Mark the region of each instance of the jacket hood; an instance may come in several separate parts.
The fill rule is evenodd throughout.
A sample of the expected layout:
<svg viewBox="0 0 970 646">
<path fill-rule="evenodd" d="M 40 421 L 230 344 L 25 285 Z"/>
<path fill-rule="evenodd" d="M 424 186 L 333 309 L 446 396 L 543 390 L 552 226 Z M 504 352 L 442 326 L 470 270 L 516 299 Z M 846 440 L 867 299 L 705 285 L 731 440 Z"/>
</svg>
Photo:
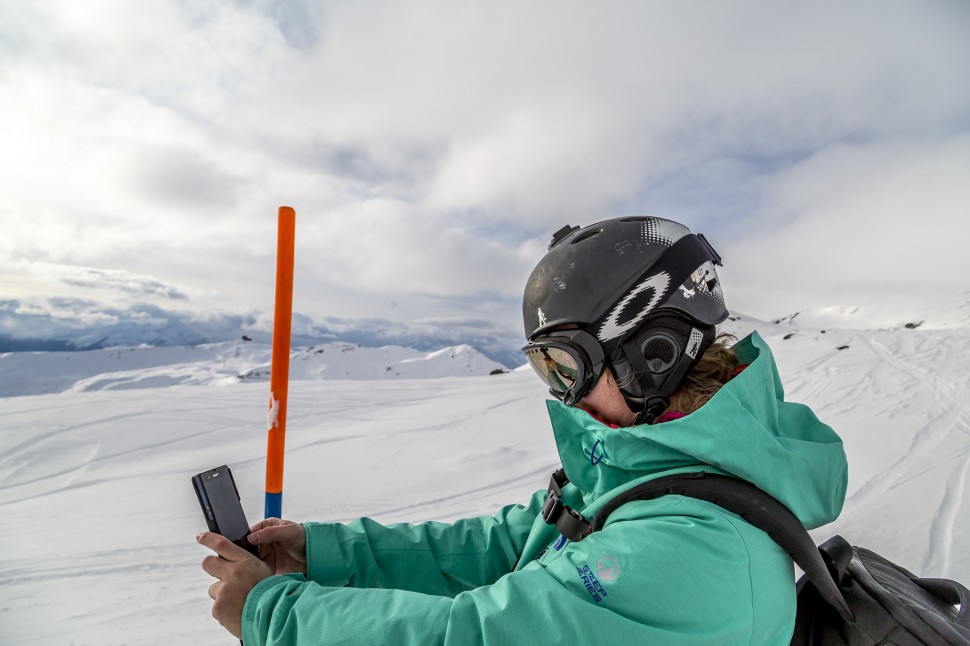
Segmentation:
<svg viewBox="0 0 970 646">
<path fill-rule="evenodd" d="M 600 422 L 581 409 L 568 407 L 557 401 L 546 401 L 562 463 L 569 480 L 580 489 L 587 504 L 616 488 L 676 472 L 703 470 L 731 475 L 751 482 L 787 506 L 809 530 L 835 520 L 843 505 L 847 483 L 847 462 L 841 438 L 806 406 L 784 401 L 784 392 L 771 351 L 756 331 L 733 347 L 741 362 L 750 365 L 722 388 L 700 409 L 682 418 L 663 423 L 614 429 Z"/>
</svg>

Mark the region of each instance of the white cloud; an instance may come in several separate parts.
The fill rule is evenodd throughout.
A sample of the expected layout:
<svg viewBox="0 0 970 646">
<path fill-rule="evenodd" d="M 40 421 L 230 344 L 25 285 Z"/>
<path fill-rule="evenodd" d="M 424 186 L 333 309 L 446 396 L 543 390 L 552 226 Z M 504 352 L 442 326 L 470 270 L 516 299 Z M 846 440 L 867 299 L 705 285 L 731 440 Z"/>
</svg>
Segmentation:
<svg viewBox="0 0 970 646">
<path fill-rule="evenodd" d="M 897 303 L 917 305 L 929 299 L 958 294 L 967 287 L 959 268 L 970 234 L 970 138 L 966 135 L 940 141 L 898 141 L 864 145 L 847 145 L 826 150 L 784 172 L 765 194 L 765 205 L 738 233 L 744 238 L 726 246 L 733 286 L 737 286 L 750 313 L 757 307 L 763 315 L 777 315 L 803 308 L 805 299 L 820 305 Z"/>
<path fill-rule="evenodd" d="M 43 262 L 129 271 L 210 295 L 185 306 L 239 310 L 267 308 L 272 304 L 276 206 L 289 203 L 298 211 L 297 298 L 313 316 L 417 318 L 458 316 L 468 311 L 516 329 L 521 286 L 555 228 L 642 211 L 682 219 L 723 246 L 740 305 L 772 315 L 784 313 L 782 296 L 854 298 L 917 289 L 940 274 L 953 242 L 926 238 L 927 254 L 918 263 L 859 261 L 849 282 L 830 259 L 802 250 L 835 217 L 847 234 L 828 248 L 848 252 L 853 239 L 874 236 L 898 254 L 899 235 L 915 210 L 937 225 L 958 216 L 964 160 L 954 148 L 968 132 L 970 93 L 962 63 L 970 58 L 970 5 L 946 0 L 781 5 L 761 0 L 726 3 L 397 3 L 100 1 L 64 2 L 0 4 L 0 166 L 5 184 L 0 200 L 0 264 Z M 765 279 L 781 262 L 798 258 L 798 267 L 784 275 L 784 289 Z M 926 181 L 906 181 L 924 167 Z"/>
<path fill-rule="evenodd" d="M 99 302 L 105 309 L 150 303 L 176 309 L 190 309 L 193 301 L 200 304 L 212 295 L 205 291 L 173 283 L 150 276 L 119 269 L 111 269 L 41 262 L 20 262 L 9 264 L 0 276 L 1 297 L 17 300 L 22 307 L 47 308 L 47 304 L 59 300 L 85 303 L 94 309 Z"/>
</svg>

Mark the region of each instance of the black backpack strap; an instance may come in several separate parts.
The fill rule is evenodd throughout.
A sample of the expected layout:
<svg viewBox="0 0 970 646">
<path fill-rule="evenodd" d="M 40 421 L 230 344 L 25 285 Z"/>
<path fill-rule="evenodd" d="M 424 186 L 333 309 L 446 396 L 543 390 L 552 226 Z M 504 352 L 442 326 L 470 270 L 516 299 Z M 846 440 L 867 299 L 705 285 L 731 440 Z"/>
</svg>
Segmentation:
<svg viewBox="0 0 970 646">
<path fill-rule="evenodd" d="M 818 590 L 827 603 L 834 607 L 847 622 L 852 620 L 851 613 L 814 541 L 801 523 L 790 510 L 771 496 L 750 483 L 736 478 L 703 472 L 693 472 L 666 476 L 634 486 L 607 502 L 592 521 L 592 532 L 603 528 L 610 514 L 626 503 L 638 500 L 649 500 L 668 495 L 679 495 L 707 501 L 738 515 L 755 527 L 765 532 L 783 549 L 787 552 Z"/>
<path fill-rule="evenodd" d="M 569 481 L 563 468 L 561 468 L 553 473 L 547 491 L 547 497 L 542 509 L 542 516 L 547 524 L 555 525 L 562 535 L 574 542 L 580 541 L 591 533 L 592 527 L 580 514 L 562 502 L 562 489 Z"/>
</svg>

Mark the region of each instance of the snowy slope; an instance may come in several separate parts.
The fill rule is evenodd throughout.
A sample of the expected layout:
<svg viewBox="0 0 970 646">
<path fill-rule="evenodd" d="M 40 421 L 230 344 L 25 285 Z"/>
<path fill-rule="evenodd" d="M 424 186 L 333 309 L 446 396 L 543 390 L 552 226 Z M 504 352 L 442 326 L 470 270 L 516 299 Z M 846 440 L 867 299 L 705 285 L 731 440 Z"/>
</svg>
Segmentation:
<svg viewBox="0 0 970 646">
<path fill-rule="evenodd" d="M 970 398 L 970 333 L 966 330 L 832 331 L 770 339 L 785 360 L 781 370 L 789 398 L 811 404 L 818 415 L 841 432 L 851 462 L 847 506 L 851 511 L 817 536 L 843 532 L 855 538 L 857 526 L 865 528 L 866 539 L 875 549 L 921 573 L 955 577 L 970 584 Z"/>
<path fill-rule="evenodd" d="M 200 385 L 220 385 L 245 380 L 269 379 L 271 345 L 240 341 L 184 347 L 156 347 L 144 346 L 73 352 L 17 352 L 0 354 L 0 396 L 46 394 L 67 390 L 82 391 L 117 389 L 154 388 L 179 384 Z M 485 375 L 504 367 L 465 344 L 428 353 L 398 346 L 369 348 L 347 343 L 330 343 L 293 351 L 291 357 L 291 379 L 381 379 Z"/>
<path fill-rule="evenodd" d="M 84 391 L 106 389 L 151 388 L 180 384 L 203 384 L 235 379 L 236 375 L 254 365 L 268 361 L 271 353 L 269 345 L 240 342 L 178 347 L 162 347 L 142 346 L 71 352 L 16 352 L 0 354 L 0 396 L 43 394 L 72 390 Z"/>
<path fill-rule="evenodd" d="M 293 353 L 290 362 L 290 378 L 295 380 L 417 378 L 487 375 L 494 370 L 504 370 L 503 366 L 483 355 L 469 345 L 461 345 L 427 353 L 399 346 L 367 347 L 339 342 L 313 346 Z M 244 380 L 269 379 L 271 366 L 268 362 L 244 372 L 241 376 Z"/>
<path fill-rule="evenodd" d="M 258 382 L 209 387 L 180 385 L 130 390 L 98 390 L 0 399 L 0 505 L 6 521 L 0 530 L 0 644 L 218 644 L 232 641 L 209 616 L 208 578 L 197 565 L 206 553 L 193 539 L 204 526 L 189 480 L 192 474 L 226 462 L 232 466 L 251 522 L 261 517 L 267 383 Z M 290 392 L 284 512 L 289 518 L 346 520 L 365 514 L 386 522 L 453 518 L 492 511 L 544 487 L 557 458 L 543 407 L 544 389 L 528 370 L 491 376 L 433 379 L 292 381 Z M 948 576 L 970 584 L 970 515 L 968 509 L 970 454 L 970 331 L 964 326 L 881 329 L 876 331 L 803 327 L 783 323 L 761 327 L 776 354 L 789 399 L 809 404 L 844 437 L 850 462 L 850 490 L 842 519 L 813 533 L 819 541 L 837 531 L 927 576 Z M 737 320 L 736 334 L 757 321 Z"/>
<path fill-rule="evenodd" d="M 811 329 L 924 329 L 970 329 L 970 291 L 953 297 L 924 302 L 912 303 L 907 306 L 898 305 L 877 307 L 833 306 L 798 311 L 772 321 L 772 325 L 790 328 Z"/>
</svg>

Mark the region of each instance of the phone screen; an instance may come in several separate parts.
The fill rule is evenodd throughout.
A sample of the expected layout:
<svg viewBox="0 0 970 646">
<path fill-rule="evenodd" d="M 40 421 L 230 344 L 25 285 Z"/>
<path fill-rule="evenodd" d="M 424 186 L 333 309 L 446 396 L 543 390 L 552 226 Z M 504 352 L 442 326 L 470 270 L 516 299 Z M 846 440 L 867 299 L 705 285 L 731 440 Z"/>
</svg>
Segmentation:
<svg viewBox="0 0 970 646">
<path fill-rule="evenodd" d="M 227 464 L 193 476 L 193 484 L 209 529 L 220 534 L 258 556 L 258 550 L 248 542 L 249 526 L 242 508 L 239 495 L 230 470 Z"/>
</svg>

